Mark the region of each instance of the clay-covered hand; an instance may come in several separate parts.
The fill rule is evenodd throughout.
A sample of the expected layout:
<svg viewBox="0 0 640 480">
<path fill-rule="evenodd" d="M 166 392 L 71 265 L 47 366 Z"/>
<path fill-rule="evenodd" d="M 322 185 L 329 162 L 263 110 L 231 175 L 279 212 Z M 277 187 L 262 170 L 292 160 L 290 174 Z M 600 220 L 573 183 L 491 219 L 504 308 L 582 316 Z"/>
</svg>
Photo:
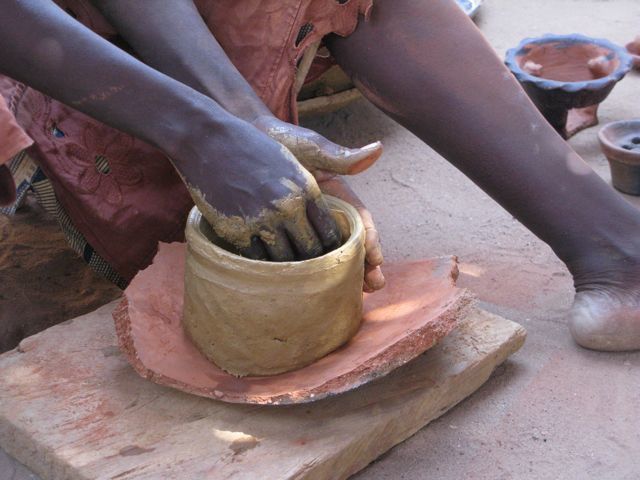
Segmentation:
<svg viewBox="0 0 640 480">
<path fill-rule="evenodd" d="M 195 202 L 218 236 L 234 246 L 245 256 L 256 259 L 286 261 L 313 258 L 340 245 L 340 233 L 314 178 L 285 147 L 242 120 L 235 119 L 216 130 L 215 135 L 198 135 L 190 145 L 185 145 L 173 161 L 183 178 Z"/>
<path fill-rule="evenodd" d="M 288 148 L 305 168 L 312 172 L 316 170 L 323 170 L 344 175 L 351 175 L 359 173 L 370 167 L 381 156 L 383 148 L 381 142 L 375 142 L 360 148 L 347 148 L 334 143 L 312 130 L 284 122 L 271 115 L 263 115 L 250 122 L 257 128 Z"/>
<path fill-rule="evenodd" d="M 256 118 L 252 123 L 259 129 L 288 148 L 304 166 L 312 172 L 323 192 L 342 199 L 353 205 L 359 212 L 363 221 L 366 233 L 365 242 L 366 257 L 364 290 L 370 292 L 384 288 L 385 280 L 380 267 L 384 262 L 378 233 L 371 214 L 361 201 L 343 180 L 336 177 L 337 174 L 350 175 L 359 173 L 370 167 L 381 156 L 383 149 L 381 142 L 375 142 L 364 147 L 351 149 L 335 144 L 313 130 L 287 123 L 267 114 Z"/>
<path fill-rule="evenodd" d="M 5 205 L 11 204 L 15 200 L 16 196 L 16 189 L 14 181 L 10 170 L 6 165 L 0 165 L 0 206 Z"/>
<path fill-rule="evenodd" d="M 381 269 L 383 261 L 383 256 L 378 233 L 372 215 L 362 202 L 346 183 L 342 178 L 331 175 L 319 170 L 315 175 L 322 192 L 339 198 L 349 203 L 355 207 L 362 218 L 365 229 L 365 249 L 366 253 L 365 262 L 365 267 L 364 290 L 370 292 L 383 288 L 385 284 L 385 279 Z"/>
</svg>

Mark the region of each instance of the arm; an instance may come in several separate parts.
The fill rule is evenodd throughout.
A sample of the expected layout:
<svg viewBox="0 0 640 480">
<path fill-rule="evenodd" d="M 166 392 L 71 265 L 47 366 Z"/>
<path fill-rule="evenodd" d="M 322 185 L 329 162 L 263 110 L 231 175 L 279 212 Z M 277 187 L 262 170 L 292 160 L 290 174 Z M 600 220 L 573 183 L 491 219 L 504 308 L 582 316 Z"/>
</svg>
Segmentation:
<svg viewBox="0 0 640 480">
<path fill-rule="evenodd" d="M 346 148 L 329 141 L 315 132 L 283 122 L 274 117 L 266 106 L 232 63 L 201 17 L 192 0 L 91 0 L 135 51 L 145 63 L 213 99 L 227 111 L 249 122 L 288 148 L 306 168 L 311 170 L 319 168 L 327 169 L 342 174 L 355 174 L 369 167 L 380 155 L 383 149 L 379 141 L 359 149 Z"/>
<path fill-rule="evenodd" d="M 146 63 L 215 100 L 228 111 L 246 120 L 291 150 L 305 167 L 327 178 L 321 170 L 344 174 L 356 174 L 372 165 L 382 153 L 382 144 L 377 142 L 359 149 L 346 148 L 331 142 L 314 131 L 283 122 L 275 118 L 229 59 L 200 16 L 192 0 L 138 0 L 134 3 L 127 0 L 91 0 Z M 370 213 L 342 179 L 334 179 L 320 184 L 322 189 L 351 203 L 359 210 L 367 228 L 367 271 L 365 282 L 370 290 L 381 289 L 385 282 L 380 269 L 382 256 L 377 232 Z"/>
<path fill-rule="evenodd" d="M 235 67 L 211 33 L 191 0 L 90 0 L 94 4 L 131 46 L 145 63 L 213 99 L 227 111 L 250 122 L 262 115 L 270 115 L 270 111 Z"/>
<path fill-rule="evenodd" d="M 45 93 L 109 125 L 142 139 L 162 150 L 170 157 L 214 228 L 223 237 L 232 241 L 248 255 L 279 260 L 314 256 L 336 245 L 339 235 L 315 182 L 290 154 L 277 143 L 247 123 L 231 115 L 210 98 L 143 64 L 85 28 L 48 0 L 14 0 L 5 4 L 0 19 L 0 71 Z M 241 219 L 231 239 L 220 227 L 228 218 Z M 293 203 L 295 208 L 283 208 Z"/>
</svg>

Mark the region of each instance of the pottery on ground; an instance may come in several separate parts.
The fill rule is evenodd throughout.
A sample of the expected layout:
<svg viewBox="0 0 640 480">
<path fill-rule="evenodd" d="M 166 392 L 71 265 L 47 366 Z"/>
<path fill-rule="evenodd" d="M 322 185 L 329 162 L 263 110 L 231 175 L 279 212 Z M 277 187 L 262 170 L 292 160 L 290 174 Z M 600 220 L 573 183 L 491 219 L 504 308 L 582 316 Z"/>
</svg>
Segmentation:
<svg viewBox="0 0 640 480">
<path fill-rule="evenodd" d="M 611 171 L 613 186 L 622 192 L 634 195 L 640 195 L 640 119 L 611 122 L 604 126 L 599 133 L 599 139 L 602 150 L 609 162 Z"/>
<path fill-rule="evenodd" d="M 563 35 L 549 34 L 541 37 L 525 39 L 516 47 L 507 52 L 505 63 L 521 84 L 529 96 L 549 122 L 565 139 L 583 129 L 598 123 L 597 112 L 598 105 L 607 97 L 615 85 L 631 68 L 632 59 L 625 49 L 604 39 L 596 39 L 577 34 Z"/>
<path fill-rule="evenodd" d="M 633 68 L 640 70 L 640 34 L 634 40 L 626 45 L 627 52 L 631 55 L 633 64 Z"/>
<path fill-rule="evenodd" d="M 187 252 L 185 276 L 184 327 L 187 334 L 204 355 L 222 369 L 236 376 L 257 375 L 273 375 L 297 369 L 310 364 L 344 344 L 357 332 L 362 318 L 364 259 L 364 227 L 357 211 L 346 202 L 326 196 L 327 202 L 342 231 L 345 241 L 342 246 L 320 257 L 299 262 L 272 262 L 251 260 L 232 253 L 219 246 L 212 229 L 195 206 L 190 214 L 186 226 Z"/>
<path fill-rule="evenodd" d="M 474 18 L 478 12 L 484 0 L 456 0 L 458 4 L 463 10 L 470 18 Z"/>
</svg>

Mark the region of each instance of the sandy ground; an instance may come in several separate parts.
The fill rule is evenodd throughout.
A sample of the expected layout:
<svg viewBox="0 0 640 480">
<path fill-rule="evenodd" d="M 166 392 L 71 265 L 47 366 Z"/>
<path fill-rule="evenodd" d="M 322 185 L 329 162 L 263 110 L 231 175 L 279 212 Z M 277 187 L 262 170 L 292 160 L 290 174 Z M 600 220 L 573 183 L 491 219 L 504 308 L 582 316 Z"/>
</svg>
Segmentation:
<svg viewBox="0 0 640 480">
<path fill-rule="evenodd" d="M 570 276 L 551 251 L 443 159 L 402 128 L 362 101 L 341 112 L 306 122 L 332 139 L 355 146 L 380 138 L 387 148 L 381 163 L 351 182 L 377 218 L 388 261 L 456 253 L 462 264 L 459 284 L 475 292 L 483 307 L 523 324 L 530 334 L 524 348 L 498 370 L 480 391 L 391 451 L 355 477 L 362 480 L 445 478 L 449 479 L 640 479 L 640 420 L 637 413 L 640 400 L 640 353 L 607 354 L 585 351 L 572 343 L 564 317 L 573 295 Z M 500 55 L 524 37 L 549 33 L 582 33 L 624 43 L 640 32 L 640 4 L 635 0 L 486 0 L 477 22 Z M 601 123 L 640 116 L 640 74 L 633 73 L 620 83 L 600 108 Z M 598 147 L 595 127 L 581 133 L 569 141 L 599 174 L 609 182 L 608 166 Z M 0 480 L 36 478 L 0 452 Z M 639 207 L 640 201 L 626 197 Z"/>
</svg>

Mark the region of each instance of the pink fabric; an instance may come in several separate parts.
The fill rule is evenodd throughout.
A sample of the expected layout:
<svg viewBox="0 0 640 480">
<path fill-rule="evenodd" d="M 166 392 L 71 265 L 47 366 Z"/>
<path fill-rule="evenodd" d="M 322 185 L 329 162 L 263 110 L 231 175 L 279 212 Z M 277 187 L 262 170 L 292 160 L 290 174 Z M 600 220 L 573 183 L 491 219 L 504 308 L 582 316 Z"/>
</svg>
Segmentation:
<svg viewBox="0 0 640 480">
<path fill-rule="evenodd" d="M 176 172 L 163 154 L 143 142 L 104 125 L 36 91 L 0 75 L 0 90 L 20 126 L 35 142 L 31 153 L 52 183 L 58 199 L 76 227 L 99 254 L 125 279 L 131 279 L 139 270 L 148 266 L 156 252 L 158 241 L 169 242 L 182 240 L 186 217 L 192 202 Z M 196 0 L 200 13 L 233 62 L 273 112 L 284 120 L 297 121 L 295 94 L 292 89 L 298 60 L 307 46 L 332 31 L 346 36 L 355 29 L 359 14 L 367 14 L 372 0 L 350 0 L 343 4 L 331 0 Z M 112 39 L 116 33 L 88 0 L 56 0 L 58 4 L 79 21 L 107 39 Z M 7 138 L 22 139 L 21 148 L 28 146 L 12 118 L 4 111 L 2 121 L 10 131 Z M 312 24 L 314 29 L 296 46 L 296 42 L 301 26 Z M 109 163 L 109 173 L 100 172 L 95 161 L 104 158 Z M 5 137 L 0 129 L 0 141 L 4 143 Z"/>
<path fill-rule="evenodd" d="M 33 144 L 32 140 L 17 123 L 13 115 L 9 109 L 3 97 L 0 95 L 0 165 L 6 163 L 18 153 Z"/>
<path fill-rule="evenodd" d="M 58 200 L 76 227 L 85 237 L 88 243 L 125 279 L 131 279 L 137 271 L 147 266 L 155 254 L 158 241 L 182 241 L 186 216 L 192 204 L 186 189 L 170 163 L 162 153 L 141 141 L 109 127 L 38 92 L 6 78 L 0 78 L 0 91 L 14 108 L 13 113 L 18 122 L 35 142 L 29 152 L 51 181 Z M 96 160 L 105 157 L 111 170 L 106 174 L 99 171 Z"/>
</svg>

